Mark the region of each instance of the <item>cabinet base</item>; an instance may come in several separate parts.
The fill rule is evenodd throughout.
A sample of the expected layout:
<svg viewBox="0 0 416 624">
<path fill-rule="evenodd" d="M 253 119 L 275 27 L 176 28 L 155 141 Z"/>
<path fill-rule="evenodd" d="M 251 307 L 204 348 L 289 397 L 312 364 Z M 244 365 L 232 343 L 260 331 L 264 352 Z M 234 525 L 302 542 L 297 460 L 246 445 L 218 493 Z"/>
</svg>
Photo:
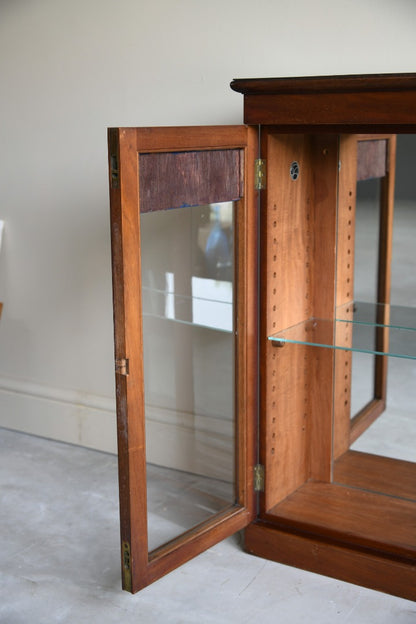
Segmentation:
<svg viewBox="0 0 416 624">
<path fill-rule="evenodd" d="M 339 543 L 326 537 L 287 530 L 267 521 L 258 521 L 249 525 L 245 532 L 245 548 L 247 552 L 270 560 L 324 575 L 344 581 L 411 600 L 416 600 L 416 561 L 395 558 L 382 552 L 368 550 L 351 544 Z"/>
</svg>

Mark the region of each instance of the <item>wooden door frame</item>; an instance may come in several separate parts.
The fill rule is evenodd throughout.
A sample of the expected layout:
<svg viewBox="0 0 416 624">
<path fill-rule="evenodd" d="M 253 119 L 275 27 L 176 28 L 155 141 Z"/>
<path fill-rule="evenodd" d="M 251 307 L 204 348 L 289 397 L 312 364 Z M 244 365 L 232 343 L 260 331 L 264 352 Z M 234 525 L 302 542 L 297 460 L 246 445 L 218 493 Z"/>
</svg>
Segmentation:
<svg viewBox="0 0 416 624">
<path fill-rule="evenodd" d="M 257 130 L 243 126 L 221 126 L 217 127 L 155 128 L 113 128 L 108 131 L 113 280 L 118 447 L 121 537 L 121 560 L 123 588 L 134 593 L 214 544 L 248 525 L 256 513 L 256 498 L 253 481 L 256 458 L 257 377 L 257 208 L 254 187 L 254 160 L 257 150 Z M 238 149 L 244 153 L 243 195 L 238 204 L 236 223 L 235 255 L 238 290 L 237 299 L 235 412 L 236 422 L 236 504 L 152 552 L 148 553 L 147 524 L 146 454 L 144 402 L 144 379 L 142 347 L 141 298 L 139 179 L 139 153 Z"/>
</svg>

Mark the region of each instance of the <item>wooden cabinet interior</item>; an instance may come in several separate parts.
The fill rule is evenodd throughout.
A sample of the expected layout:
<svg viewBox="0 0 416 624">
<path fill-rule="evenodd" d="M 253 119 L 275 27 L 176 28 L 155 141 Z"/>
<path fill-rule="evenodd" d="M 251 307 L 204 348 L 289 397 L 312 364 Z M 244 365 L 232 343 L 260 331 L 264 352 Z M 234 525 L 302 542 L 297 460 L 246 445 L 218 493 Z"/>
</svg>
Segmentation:
<svg viewBox="0 0 416 624">
<path fill-rule="evenodd" d="M 353 451 L 349 447 L 385 409 L 388 356 L 389 336 L 392 229 L 394 193 L 396 133 L 416 133 L 416 74 L 288 79 L 233 80 L 232 88 L 244 94 L 244 127 L 160 129 L 110 129 L 109 135 L 110 191 L 112 227 L 115 337 L 123 585 L 134 592 L 233 532 L 245 527 L 245 548 L 253 554 L 416 600 L 416 472 L 414 463 Z M 149 554 L 146 515 L 146 463 L 140 267 L 140 213 L 192 204 L 191 196 L 202 192 L 197 204 L 221 201 L 221 196 L 238 201 L 234 255 L 236 270 L 235 427 L 236 471 L 235 504 Z M 381 178 L 377 300 L 380 304 L 375 321 L 375 373 L 373 398 L 351 420 L 351 354 L 353 345 L 355 204 L 357 179 Z M 264 190 L 254 191 L 254 164 L 258 151 L 266 164 L 267 181 Z M 173 189 L 183 173 L 183 160 L 195 163 L 187 191 Z M 256 461 L 263 468 L 264 480 L 254 493 Z M 238 169 L 238 175 L 227 175 L 222 188 L 218 169 Z M 218 191 L 201 188 L 201 171 L 209 171 L 204 180 Z M 296 328 L 296 340 L 283 338 L 289 328 Z"/>
<path fill-rule="evenodd" d="M 413 592 L 414 583 L 415 509 L 414 489 L 416 473 L 414 464 L 350 451 L 350 445 L 385 408 L 387 357 L 377 356 L 374 398 L 354 419 L 350 420 L 351 352 L 305 344 L 276 343 L 267 339 L 271 335 L 311 319 L 333 319 L 335 308 L 353 302 L 355 192 L 357 176 L 357 147 L 364 138 L 353 135 L 276 134 L 273 129 L 263 129 L 263 148 L 269 162 L 267 189 L 262 192 L 261 264 L 260 395 L 260 458 L 265 467 L 265 484 L 258 521 L 246 530 L 246 548 L 252 553 L 388 591 Z M 368 139 L 381 140 L 390 146 L 388 179 L 382 199 L 378 301 L 389 304 L 389 296 L 395 136 Z M 340 328 L 331 326 L 327 344 L 332 345 L 332 333 L 343 332 L 334 339 L 352 347 L 352 323 L 344 323 Z M 392 565 L 388 576 L 386 559 L 408 558 L 409 567 Z M 381 328 L 379 349 L 384 350 L 388 339 L 388 330 Z M 298 162 L 299 176 L 292 180 L 288 170 L 292 162 Z M 336 552 L 348 549 L 348 562 Z M 393 587 L 390 575 L 398 576 L 401 580 Z M 360 577 L 355 576 L 357 565 L 360 569 Z"/>
<path fill-rule="evenodd" d="M 390 276 L 396 142 L 394 133 L 415 131 L 416 76 L 388 76 L 250 80 L 234 81 L 231 87 L 244 94 L 245 122 L 262 124 L 262 156 L 267 159 L 267 190 L 262 191 L 261 259 L 260 264 L 260 458 L 265 467 L 265 486 L 261 499 L 258 519 L 246 529 L 246 549 L 254 554 L 412 599 L 416 598 L 416 539 L 415 464 L 351 451 L 350 445 L 384 411 L 386 400 L 387 356 L 376 355 L 373 399 L 351 420 L 350 416 L 352 323 L 331 323 L 341 305 L 352 313 L 354 305 L 354 240 L 356 179 L 382 178 L 381 188 L 377 302 L 390 303 Z M 387 354 L 389 343 L 389 306 L 381 307 L 376 320 L 375 352 Z M 270 335 L 298 325 L 296 344 L 269 341 Z M 315 340 L 309 319 L 329 319 L 324 330 L 330 333 L 322 340 Z M 346 350 L 311 346 L 315 343 L 345 345 Z M 288 174 L 293 162 L 298 164 L 299 174 L 295 180 Z"/>
</svg>

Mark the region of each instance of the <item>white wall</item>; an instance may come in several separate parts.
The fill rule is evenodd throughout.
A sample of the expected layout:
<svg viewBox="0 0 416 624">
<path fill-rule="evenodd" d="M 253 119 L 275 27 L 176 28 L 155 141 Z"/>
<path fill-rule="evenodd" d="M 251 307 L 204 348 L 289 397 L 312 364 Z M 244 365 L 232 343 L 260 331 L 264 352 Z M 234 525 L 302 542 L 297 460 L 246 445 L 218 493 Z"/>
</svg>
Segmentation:
<svg viewBox="0 0 416 624">
<path fill-rule="evenodd" d="M 6 220 L 0 259 L 0 301 L 5 302 L 0 327 L 0 425 L 107 450 L 115 450 L 115 436 L 110 249 L 106 153 L 106 126 L 242 123 L 242 96 L 231 91 L 228 85 L 233 77 L 247 77 L 414 71 L 416 67 L 416 2 L 407 0 L 217 0 L 0 0 L 0 219 Z"/>
</svg>

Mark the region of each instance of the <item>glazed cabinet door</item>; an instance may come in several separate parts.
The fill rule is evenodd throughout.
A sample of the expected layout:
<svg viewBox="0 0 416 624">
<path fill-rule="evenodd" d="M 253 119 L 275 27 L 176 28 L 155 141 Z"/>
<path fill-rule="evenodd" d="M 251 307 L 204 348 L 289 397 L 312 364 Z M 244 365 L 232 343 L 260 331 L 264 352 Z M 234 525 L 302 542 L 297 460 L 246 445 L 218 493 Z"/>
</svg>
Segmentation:
<svg viewBox="0 0 416 624">
<path fill-rule="evenodd" d="M 112 246 L 116 390 L 118 431 L 122 577 L 124 589 L 133 593 L 222 539 L 245 527 L 254 517 L 253 471 L 255 463 L 257 384 L 256 363 L 257 299 L 257 208 L 254 187 L 254 161 L 258 140 L 254 129 L 241 126 L 214 127 L 160 128 L 111 128 L 108 133 Z"/>
</svg>

